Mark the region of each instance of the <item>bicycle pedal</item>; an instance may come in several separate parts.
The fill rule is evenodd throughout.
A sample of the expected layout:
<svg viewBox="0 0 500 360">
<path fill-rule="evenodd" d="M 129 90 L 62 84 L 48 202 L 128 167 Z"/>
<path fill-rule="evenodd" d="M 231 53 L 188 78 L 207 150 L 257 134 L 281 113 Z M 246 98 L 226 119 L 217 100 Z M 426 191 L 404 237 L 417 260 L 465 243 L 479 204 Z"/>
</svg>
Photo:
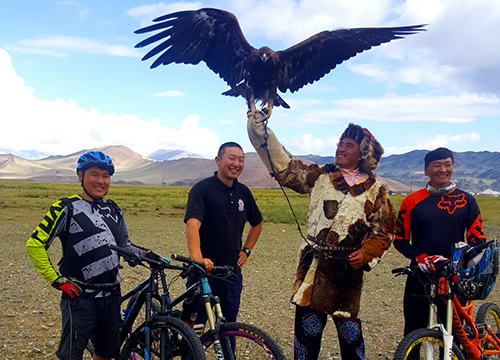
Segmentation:
<svg viewBox="0 0 500 360">
<path fill-rule="evenodd" d="M 193 327 L 194 332 L 199 336 L 200 336 L 204 333 L 204 329 L 205 325 L 203 324 L 195 324 Z"/>
</svg>

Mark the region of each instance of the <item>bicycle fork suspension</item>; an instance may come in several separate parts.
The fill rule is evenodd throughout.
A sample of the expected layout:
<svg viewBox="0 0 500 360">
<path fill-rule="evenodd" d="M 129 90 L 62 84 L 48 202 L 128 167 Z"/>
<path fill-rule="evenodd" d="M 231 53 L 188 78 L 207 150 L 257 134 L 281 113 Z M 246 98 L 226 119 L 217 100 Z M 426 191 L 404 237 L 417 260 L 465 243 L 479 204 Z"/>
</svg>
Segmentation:
<svg viewBox="0 0 500 360">
<path fill-rule="evenodd" d="M 220 319 L 223 319 L 222 309 L 219 301 L 217 297 L 215 297 L 214 313 L 208 296 L 203 296 L 205 308 L 210 329 L 214 333 L 213 340 L 213 346 L 216 357 L 217 360 L 234 360 L 234 357 L 230 340 L 226 338 L 221 341 L 219 337 Z M 224 341 L 225 347 L 223 346 L 222 341 Z"/>
</svg>

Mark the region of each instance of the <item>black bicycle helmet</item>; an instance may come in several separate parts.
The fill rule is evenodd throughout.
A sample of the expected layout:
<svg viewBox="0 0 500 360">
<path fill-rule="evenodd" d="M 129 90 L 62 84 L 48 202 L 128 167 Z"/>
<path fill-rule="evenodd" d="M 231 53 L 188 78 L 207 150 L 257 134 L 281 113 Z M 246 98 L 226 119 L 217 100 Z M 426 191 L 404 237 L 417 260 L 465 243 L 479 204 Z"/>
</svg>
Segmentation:
<svg viewBox="0 0 500 360">
<path fill-rule="evenodd" d="M 456 250 L 453 256 L 450 271 L 450 285 L 452 292 L 461 298 L 468 300 L 484 300 L 493 289 L 498 271 L 498 243 L 496 239 L 478 247 L 473 247 L 464 243 L 457 243 Z"/>
<path fill-rule="evenodd" d="M 97 167 L 101 169 L 108 170 L 110 176 L 114 174 L 115 169 L 111 158 L 102 152 L 98 151 L 88 151 L 79 157 L 77 162 L 76 173 L 78 174 L 79 171 L 84 171 L 91 167 Z"/>
</svg>

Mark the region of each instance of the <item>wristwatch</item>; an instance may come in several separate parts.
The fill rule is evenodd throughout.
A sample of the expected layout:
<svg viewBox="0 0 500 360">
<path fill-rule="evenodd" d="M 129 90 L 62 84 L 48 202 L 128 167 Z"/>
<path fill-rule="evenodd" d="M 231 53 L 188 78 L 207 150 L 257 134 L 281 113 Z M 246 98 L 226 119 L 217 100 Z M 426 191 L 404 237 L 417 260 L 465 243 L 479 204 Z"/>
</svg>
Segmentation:
<svg viewBox="0 0 500 360">
<path fill-rule="evenodd" d="M 246 254 L 248 258 L 251 254 L 251 252 L 248 248 L 244 247 L 240 250 L 246 253 Z"/>
</svg>

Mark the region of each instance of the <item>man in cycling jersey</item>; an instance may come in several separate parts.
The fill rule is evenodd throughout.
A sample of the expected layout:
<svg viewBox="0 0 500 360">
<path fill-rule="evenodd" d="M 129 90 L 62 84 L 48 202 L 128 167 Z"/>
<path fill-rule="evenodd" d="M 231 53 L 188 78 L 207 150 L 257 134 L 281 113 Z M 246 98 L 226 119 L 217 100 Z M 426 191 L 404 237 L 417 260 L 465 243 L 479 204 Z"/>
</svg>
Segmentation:
<svg viewBox="0 0 500 360">
<path fill-rule="evenodd" d="M 378 166 L 383 149 L 369 131 L 351 123 L 341 136 L 335 156 L 335 163 L 322 166 L 315 164 L 310 165 L 298 160 L 294 160 L 279 142 L 273 132 L 268 128 L 265 113 L 248 114 L 247 130 L 250 140 L 263 162 L 281 185 L 303 194 L 309 194 L 309 210 L 307 218 L 307 236 L 300 248 L 295 281 L 291 302 L 296 305 L 295 322 L 294 359 L 317 360 L 321 347 L 322 335 L 328 315 L 332 316 L 337 329 L 342 359 L 365 359 L 365 346 L 362 333 L 361 321 L 358 316 L 365 272 L 374 267 L 389 248 L 394 237 L 395 216 L 385 188 L 375 177 L 372 171 Z"/>
<path fill-rule="evenodd" d="M 36 228 L 27 242 L 27 251 L 38 272 L 55 288 L 62 291 L 61 303 L 62 325 L 61 341 L 56 354 L 59 359 L 66 360 L 81 359 L 89 338 L 93 341 L 95 352 L 94 359 L 110 359 L 119 356 L 120 341 L 119 337 L 121 296 L 120 292 L 119 255 L 107 245 L 116 245 L 129 250 L 138 255 L 147 255 L 147 251 L 130 243 L 121 209 L 111 200 L 104 199 L 110 185 L 110 179 L 115 169 L 110 157 L 99 151 L 92 151 L 84 154 L 78 159 L 76 171 L 83 189 L 81 194 L 61 199 L 53 204 L 43 220 Z M 59 274 L 50 261 L 47 250 L 57 236 L 62 244 L 62 258 L 59 264 Z M 149 256 L 154 257 L 152 252 Z"/>
<path fill-rule="evenodd" d="M 485 238 L 480 211 L 474 197 L 464 191 L 457 188 L 455 183 L 451 179 L 454 168 L 454 155 L 448 148 L 439 148 L 425 154 L 424 165 L 425 175 L 429 177 L 426 187 L 405 197 L 400 207 L 397 223 L 394 247 L 407 258 L 411 260 L 411 265 L 418 266 L 420 271 L 407 278 L 403 303 L 405 322 L 404 332 L 405 336 L 414 330 L 427 327 L 428 323 L 429 302 L 426 296 L 426 286 L 430 281 L 429 277 L 422 273 L 433 273 L 440 262 L 451 257 L 453 249 L 455 243 L 466 240 L 470 245 L 478 245 L 485 242 Z M 446 318 L 446 311 L 444 303 L 438 303 L 438 315 L 443 322 Z"/>
<path fill-rule="evenodd" d="M 196 261 L 203 262 L 207 270 L 211 270 L 213 266 L 230 266 L 234 268 L 235 277 L 228 279 L 209 278 L 213 294 L 219 297 L 225 318 L 229 322 L 235 322 L 239 309 L 241 292 L 243 287 L 241 269 L 245 264 L 259 237 L 262 227 L 262 216 L 248 187 L 238 181 L 238 177 L 244 169 L 245 155 L 240 145 L 234 142 L 228 142 L 221 145 L 215 160 L 218 169 L 213 176 L 200 181 L 190 190 L 185 215 L 187 247 L 191 258 Z M 242 241 L 242 234 L 247 221 L 251 224 L 244 245 Z M 199 311 L 196 323 L 204 323 L 203 311 Z M 196 279 L 190 279 L 187 284 L 188 287 Z M 188 301 L 184 303 L 186 307 L 191 306 Z M 195 319 L 186 319 L 191 323 Z"/>
</svg>

